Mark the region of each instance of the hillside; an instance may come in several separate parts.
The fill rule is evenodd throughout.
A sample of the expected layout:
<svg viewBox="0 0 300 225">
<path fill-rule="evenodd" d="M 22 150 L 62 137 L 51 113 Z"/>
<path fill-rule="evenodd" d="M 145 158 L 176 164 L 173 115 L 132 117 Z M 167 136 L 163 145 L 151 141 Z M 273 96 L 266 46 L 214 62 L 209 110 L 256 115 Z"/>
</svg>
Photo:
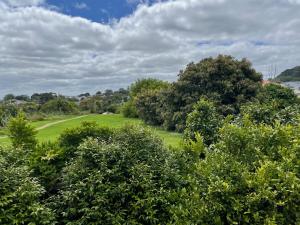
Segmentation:
<svg viewBox="0 0 300 225">
<path fill-rule="evenodd" d="M 298 67 L 295 67 L 291 69 L 286 70 L 280 74 L 280 75 L 276 77 L 276 80 L 284 82 L 295 81 L 300 81 L 300 66 L 296 66 Z"/>
</svg>

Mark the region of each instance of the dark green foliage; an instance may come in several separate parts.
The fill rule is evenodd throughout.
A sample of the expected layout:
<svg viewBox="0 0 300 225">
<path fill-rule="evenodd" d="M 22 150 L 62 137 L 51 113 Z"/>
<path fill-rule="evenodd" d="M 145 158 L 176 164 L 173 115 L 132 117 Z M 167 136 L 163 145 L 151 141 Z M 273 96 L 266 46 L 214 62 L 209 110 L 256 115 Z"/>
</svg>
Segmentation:
<svg viewBox="0 0 300 225">
<path fill-rule="evenodd" d="M 157 90 L 149 90 L 151 91 L 144 92 L 138 95 L 135 99 L 135 104 L 137 111 L 138 117 L 144 121 L 148 124 L 153 125 L 162 125 L 163 121 L 161 115 L 161 111 L 160 111 L 162 107 L 161 104 L 162 104 L 161 97 L 161 91 Z"/>
<path fill-rule="evenodd" d="M 57 192 L 57 184 L 59 180 L 61 175 L 61 171 L 69 159 L 66 157 L 65 150 L 56 143 L 42 143 L 37 146 L 34 152 L 30 153 L 30 161 L 29 166 L 32 171 L 33 175 L 39 179 L 41 184 L 42 184 L 46 191 L 45 195 L 48 196 L 52 194 Z"/>
<path fill-rule="evenodd" d="M 9 101 L 15 99 L 15 96 L 12 94 L 8 94 L 4 96 L 3 100 L 5 101 Z"/>
<path fill-rule="evenodd" d="M 38 104 L 42 105 L 51 100 L 53 100 L 57 98 L 57 94 L 51 92 L 49 93 L 36 93 L 31 96 L 31 100 L 34 102 L 38 103 Z"/>
<path fill-rule="evenodd" d="M 245 105 L 241 108 L 241 115 L 248 115 L 251 120 L 252 121 L 259 124 L 259 123 L 263 123 L 271 125 L 277 123 L 275 122 L 279 122 L 283 124 L 298 124 L 300 119 L 300 105 L 295 104 L 295 105 L 288 106 L 282 109 L 276 100 L 273 101 L 268 103 L 258 103 L 258 102 Z"/>
<path fill-rule="evenodd" d="M 8 124 L 7 129 L 8 127 L 9 136 L 11 140 L 13 147 L 18 148 L 20 148 L 28 150 L 33 150 L 35 147 L 37 143 L 36 135 L 37 133 L 35 129 L 30 125 L 26 119 L 24 114 L 22 113 L 18 113 L 20 114 L 16 117 L 11 119 Z"/>
<path fill-rule="evenodd" d="M 46 113 L 50 113 L 67 114 L 73 114 L 78 112 L 78 106 L 73 102 L 63 98 L 57 98 L 47 102 L 43 105 L 41 107 L 41 111 Z"/>
<path fill-rule="evenodd" d="M 275 100 L 278 105 L 278 108 L 282 109 L 288 106 L 299 103 L 297 96 L 292 89 L 285 87 L 282 86 L 278 84 L 269 84 L 264 86 L 258 94 L 257 99 L 262 103 L 267 103 L 267 104 Z"/>
<path fill-rule="evenodd" d="M 173 164 L 173 158 L 171 152 L 165 149 L 161 141 L 152 135 L 149 131 L 142 128 L 125 127 L 118 132 L 113 139 L 108 142 L 102 140 L 90 139 L 86 141 L 80 146 L 76 157 L 65 169 L 62 179 L 61 190 L 59 195 L 56 200 L 55 205 L 59 213 L 59 220 L 64 223 L 83 224 L 166 224 L 172 220 L 170 207 L 175 199 L 172 200 L 176 189 L 180 184 L 180 178 Z"/>
<path fill-rule="evenodd" d="M 54 213 L 42 203 L 41 204 L 40 198 L 44 192 L 43 188 L 39 183 L 37 179 L 30 176 L 30 169 L 20 160 L 25 158 L 21 151 L 13 149 L 5 149 L 7 150 L 0 149 L 0 220 L 0 224 L 54 224 Z"/>
<path fill-rule="evenodd" d="M 194 106 L 194 110 L 188 115 L 185 133 L 185 137 L 189 139 L 195 139 L 195 134 L 198 133 L 204 138 L 204 143 L 208 144 L 209 145 L 216 141 L 217 137 L 218 131 L 222 124 L 222 116 L 218 113 L 214 103 L 204 99 L 200 99 Z"/>
<path fill-rule="evenodd" d="M 296 66 L 298 67 L 295 67 L 291 69 L 286 70 L 279 75 L 274 79 L 280 81 L 285 82 L 296 81 L 300 81 L 300 66 Z"/>
<path fill-rule="evenodd" d="M 225 115 L 238 113 L 241 105 L 254 99 L 261 84 L 261 74 L 256 72 L 251 66 L 251 64 L 248 60 L 244 59 L 240 61 L 233 58 L 234 57 L 221 55 L 216 58 L 208 58 L 203 60 L 196 64 L 194 63 L 189 64 L 185 70 L 180 72 L 178 81 L 173 84 L 170 91 L 163 93 L 163 110 L 164 127 L 181 131 L 185 128 L 187 114 L 191 112 L 195 103 L 202 97 L 208 98 L 216 102 L 217 107 L 220 112 Z"/>
<path fill-rule="evenodd" d="M 268 84 L 262 88 L 257 96 L 257 100 L 251 103 L 245 104 L 241 107 L 241 115 L 248 115 L 251 120 L 256 123 L 274 124 L 276 121 L 285 124 L 298 124 L 300 117 L 300 106 L 299 101 L 297 97 L 291 89 L 282 86 L 277 84 Z"/>
<path fill-rule="evenodd" d="M 112 129 L 103 127 L 98 127 L 95 123 L 87 122 L 83 122 L 81 126 L 81 127 L 76 128 L 72 129 L 68 129 L 60 135 L 58 142 L 61 147 L 65 149 L 65 153 L 67 158 L 74 155 L 74 152 L 77 148 L 85 139 L 90 138 L 97 138 L 100 140 L 107 141 L 114 135 L 114 131 Z"/>
<path fill-rule="evenodd" d="M 121 112 L 124 117 L 131 118 L 137 118 L 138 116 L 135 105 L 133 102 L 134 101 L 129 100 L 129 101 L 123 104 L 121 108 Z"/>
<path fill-rule="evenodd" d="M 129 99 L 129 91 L 121 88 L 122 89 L 116 90 L 118 91 L 106 90 L 104 93 L 98 92 L 93 96 L 91 96 L 85 95 L 86 98 L 81 100 L 79 105 L 81 110 L 86 111 L 88 111 L 92 113 L 106 113 L 104 112 L 117 113 L 118 111 L 120 106 Z"/>
<path fill-rule="evenodd" d="M 130 99 L 123 107 L 121 111 L 124 116 L 131 118 L 140 117 L 145 120 L 146 123 L 153 124 L 157 124 L 161 123 L 160 113 L 157 111 L 160 109 L 159 104 L 161 103 L 155 101 L 159 95 L 158 93 L 164 90 L 169 88 L 170 84 L 167 82 L 156 79 L 149 78 L 145 79 L 138 80 L 130 86 L 129 95 L 130 93 Z M 152 113 L 155 111 L 154 116 Z"/>
</svg>

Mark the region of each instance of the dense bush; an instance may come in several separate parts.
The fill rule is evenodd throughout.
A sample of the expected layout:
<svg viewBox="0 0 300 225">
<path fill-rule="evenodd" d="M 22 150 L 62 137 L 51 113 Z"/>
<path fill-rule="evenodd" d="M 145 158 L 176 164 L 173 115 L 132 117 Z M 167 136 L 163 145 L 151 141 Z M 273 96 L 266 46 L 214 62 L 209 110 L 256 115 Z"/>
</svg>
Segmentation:
<svg viewBox="0 0 300 225">
<path fill-rule="evenodd" d="M 284 126 L 255 125 L 245 117 L 241 125 L 228 123 L 220 130 L 219 141 L 206 152 L 205 157 L 199 158 L 194 167 L 194 172 L 189 177 L 193 187 L 186 193 L 180 193 L 181 198 L 185 199 L 185 205 L 187 210 L 182 210 L 176 211 L 177 215 L 178 223 L 187 224 L 299 224 L 300 220 L 299 209 L 300 211 L 300 173 L 299 166 L 300 127 L 288 125 Z"/>
<path fill-rule="evenodd" d="M 144 92 L 138 95 L 136 99 L 135 100 L 135 104 L 137 111 L 138 117 L 144 121 L 148 124 L 153 125 L 162 125 L 163 122 L 160 109 L 162 108 L 161 103 L 162 105 L 161 98 L 161 91 L 159 90 L 152 90 L 150 91 Z"/>
<path fill-rule="evenodd" d="M 188 115 L 185 133 L 185 137 L 189 139 L 195 139 L 195 133 L 199 133 L 204 139 L 204 142 L 208 145 L 209 145 L 216 141 L 218 132 L 218 130 L 221 126 L 222 122 L 222 116 L 218 113 L 214 103 L 204 99 L 202 99 L 194 105 L 194 110 Z"/>
<path fill-rule="evenodd" d="M 22 113 L 18 113 L 20 114 L 16 117 L 11 119 L 8 124 L 7 128 L 8 128 L 9 137 L 10 137 L 13 147 L 17 148 L 21 148 L 27 150 L 33 150 L 37 144 L 37 140 L 35 136 L 37 132 L 34 127 L 31 126 L 26 119 L 24 114 Z"/>
<path fill-rule="evenodd" d="M 137 118 L 138 116 L 135 105 L 132 100 L 129 101 L 123 104 L 121 108 L 121 112 L 124 117 L 131 118 Z"/>
<path fill-rule="evenodd" d="M 1 147 L 0 152 L 0 224 L 54 224 L 54 213 L 42 203 L 40 197 L 44 194 L 44 190 L 36 178 L 31 177 L 29 168 L 26 165 L 22 160 L 26 160 L 23 152 L 15 149 L 9 149 L 3 150 Z"/>
<path fill-rule="evenodd" d="M 275 83 L 271 83 L 264 86 L 259 93 L 257 97 L 260 103 L 267 103 L 267 104 L 273 101 L 276 101 L 280 109 L 284 108 L 291 105 L 298 104 L 299 104 L 299 100 L 293 90 L 289 88 L 281 86 L 281 85 Z"/>
<path fill-rule="evenodd" d="M 78 106 L 73 102 L 63 98 L 56 98 L 47 102 L 43 105 L 41 107 L 41 111 L 45 113 L 50 113 L 67 114 L 71 114 L 78 113 Z"/>
<path fill-rule="evenodd" d="M 77 152 L 77 157 L 65 168 L 63 173 L 60 194 L 56 197 L 54 205 L 59 214 L 59 220 L 63 223 L 86 224 L 166 224 L 172 220 L 170 209 L 174 201 L 176 190 L 182 182 L 174 166 L 173 158 L 171 152 L 164 148 L 162 142 L 151 134 L 150 132 L 142 128 L 125 127 L 118 132 L 113 139 L 109 141 L 101 139 L 88 139 L 80 146 Z"/>
</svg>

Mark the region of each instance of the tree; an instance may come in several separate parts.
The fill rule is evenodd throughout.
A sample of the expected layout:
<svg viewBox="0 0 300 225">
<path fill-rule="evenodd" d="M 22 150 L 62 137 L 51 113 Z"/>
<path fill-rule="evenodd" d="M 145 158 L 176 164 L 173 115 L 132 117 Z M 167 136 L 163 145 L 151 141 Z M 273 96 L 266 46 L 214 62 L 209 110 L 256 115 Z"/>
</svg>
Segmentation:
<svg viewBox="0 0 300 225">
<path fill-rule="evenodd" d="M 8 131 L 13 147 L 18 148 L 27 149 L 25 150 L 30 150 L 34 149 L 37 143 L 37 141 L 36 136 L 37 132 L 34 127 L 31 126 L 26 119 L 24 114 L 23 113 L 19 113 L 17 117 L 11 119 L 8 124 Z"/>
<path fill-rule="evenodd" d="M 31 96 L 31 100 L 37 103 L 42 105 L 49 101 L 54 99 L 57 98 L 57 94 L 51 92 L 49 93 L 36 93 Z"/>
<path fill-rule="evenodd" d="M 8 103 L 2 103 L 4 104 L 0 104 L 0 125 L 1 127 L 5 127 L 10 119 L 12 118 L 10 117 L 15 117 L 17 115 L 18 111 L 17 105 Z"/>
<path fill-rule="evenodd" d="M 178 81 L 173 84 L 170 90 L 163 94 L 163 110 L 164 127 L 171 129 L 176 129 L 180 131 L 184 131 L 187 116 L 193 109 L 193 105 L 202 97 L 210 99 L 216 103 L 217 108 L 223 115 L 234 114 L 238 113 L 241 105 L 254 99 L 261 85 L 262 75 L 254 70 L 248 60 L 242 59 L 241 61 L 237 60 L 230 56 L 219 55 L 217 58 L 207 58 L 202 60 L 198 63 L 190 63 L 185 70 L 180 72 Z"/>
<path fill-rule="evenodd" d="M 150 78 L 146 79 L 142 79 L 138 80 L 130 86 L 129 91 L 130 98 L 128 102 L 124 106 L 122 111 L 124 112 L 123 114 L 125 117 L 132 116 L 134 117 L 141 116 L 141 118 L 145 118 L 147 123 L 157 123 L 160 119 L 158 118 L 159 114 L 152 115 L 157 118 L 151 118 L 150 114 L 154 111 L 148 111 L 153 103 L 152 101 L 147 101 L 151 99 L 151 93 L 158 92 L 168 88 L 170 83 L 156 79 Z M 138 98 L 143 98 L 147 96 L 148 95 L 149 96 L 148 100 L 143 103 L 142 102 L 143 100 Z M 138 115 L 138 112 L 140 112 L 140 115 Z M 152 109 L 155 111 L 157 109 Z M 138 108 L 141 107 L 140 109 Z"/>
<path fill-rule="evenodd" d="M 12 100 L 16 98 L 15 97 L 13 94 L 8 94 L 4 96 L 3 100 L 6 101 Z"/>
<path fill-rule="evenodd" d="M 288 106 L 294 105 L 295 104 L 299 104 L 299 101 L 297 96 L 292 89 L 283 86 L 278 84 L 272 83 L 264 86 L 259 92 L 257 97 L 260 102 L 268 104 L 273 101 L 274 102 L 275 101 L 278 106 L 279 109 L 282 109 Z"/>
<path fill-rule="evenodd" d="M 162 104 L 161 99 L 161 94 L 160 90 L 149 90 L 139 94 L 135 99 L 135 104 L 137 112 L 138 117 L 144 121 L 146 123 L 152 125 L 161 125 L 163 122 L 160 110 L 162 108 L 161 105 Z"/>
<path fill-rule="evenodd" d="M 69 114 L 73 114 L 78 112 L 78 107 L 75 103 L 64 98 L 60 97 L 49 101 L 43 105 L 42 104 L 41 111 L 43 112 L 48 113 L 52 113 Z"/>
</svg>

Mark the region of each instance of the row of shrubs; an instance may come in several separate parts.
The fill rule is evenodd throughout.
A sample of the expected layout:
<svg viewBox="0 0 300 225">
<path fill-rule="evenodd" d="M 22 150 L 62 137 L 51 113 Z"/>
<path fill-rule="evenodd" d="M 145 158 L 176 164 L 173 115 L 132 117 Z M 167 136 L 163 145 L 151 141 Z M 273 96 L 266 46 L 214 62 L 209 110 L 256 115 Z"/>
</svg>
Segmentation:
<svg viewBox="0 0 300 225">
<path fill-rule="evenodd" d="M 0 149 L 0 224 L 299 224 L 300 220 L 300 174 L 299 168 L 300 128 L 299 124 L 271 124 L 255 123 L 246 114 L 237 121 L 224 120 L 216 132 L 214 144 L 208 146 L 201 135 L 197 134 L 191 139 L 187 138 L 179 149 L 174 149 L 164 146 L 161 140 L 145 128 L 128 126 L 120 129 L 103 128 L 91 123 L 83 123 L 81 127 L 66 130 L 59 138 L 57 142 L 38 144 L 35 138 L 35 130 L 29 126 L 22 114 L 11 121 L 9 127 L 13 147 Z"/>
</svg>

